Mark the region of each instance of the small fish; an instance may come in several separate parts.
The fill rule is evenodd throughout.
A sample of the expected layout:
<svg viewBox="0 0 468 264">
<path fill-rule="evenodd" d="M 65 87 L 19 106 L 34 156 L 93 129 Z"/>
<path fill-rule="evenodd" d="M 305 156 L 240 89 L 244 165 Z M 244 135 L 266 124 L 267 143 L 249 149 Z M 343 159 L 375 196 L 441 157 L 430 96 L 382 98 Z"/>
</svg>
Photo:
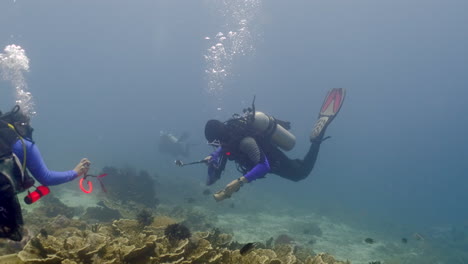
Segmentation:
<svg viewBox="0 0 468 264">
<path fill-rule="evenodd" d="M 246 244 L 240 249 L 240 253 L 241 255 L 245 255 L 254 249 L 257 244 L 258 243 L 248 243 Z"/>
<path fill-rule="evenodd" d="M 401 239 L 402 243 L 406 243 L 405 244 L 409 241 L 408 240 L 407 238 L 403 238 Z"/>
<path fill-rule="evenodd" d="M 374 239 L 370 238 L 366 238 L 364 241 L 369 244 L 373 244 L 375 242 Z"/>
</svg>

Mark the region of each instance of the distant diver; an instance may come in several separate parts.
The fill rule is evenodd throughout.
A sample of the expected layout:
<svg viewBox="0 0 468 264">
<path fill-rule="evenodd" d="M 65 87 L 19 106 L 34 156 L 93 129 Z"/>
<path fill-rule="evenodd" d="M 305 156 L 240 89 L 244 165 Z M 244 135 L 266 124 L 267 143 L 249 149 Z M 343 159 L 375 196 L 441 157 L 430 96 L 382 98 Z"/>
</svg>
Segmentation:
<svg viewBox="0 0 468 264">
<path fill-rule="evenodd" d="M 222 190 L 213 195 L 217 202 L 231 197 L 233 193 L 238 191 L 242 185 L 264 177 L 268 173 L 272 173 L 293 181 L 299 181 L 305 179 L 311 172 L 316 161 L 321 143 L 329 137 L 324 137 L 326 129 L 339 112 L 345 98 L 345 88 L 334 88 L 328 92 L 320 111 L 318 118 L 310 135 L 311 145 L 303 160 L 288 158 L 279 148 L 288 151 L 294 148 L 295 142 L 295 136 L 289 132 L 290 123 L 259 112 L 255 111 L 255 97 L 251 108 L 244 109 L 244 115 L 234 114 L 232 118 L 224 122 L 217 120 L 209 120 L 205 127 L 205 136 L 210 144 L 217 146 L 216 150 L 203 160 L 208 166 L 208 176 L 206 184 L 211 185 L 217 181 L 224 170 L 228 160 L 236 161 L 237 169 L 243 175 L 231 182 Z"/>
<path fill-rule="evenodd" d="M 188 133 L 184 133 L 178 138 L 172 134 L 164 131 L 160 131 L 160 135 L 159 139 L 158 148 L 161 153 L 168 154 L 174 157 L 188 157 L 190 154 L 190 150 L 191 144 L 185 141 L 189 138 Z"/>
<path fill-rule="evenodd" d="M 30 124 L 30 118 L 21 111 L 19 106 L 15 106 L 11 111 L 2 115 L 0 111 L 0 238 L 7 238 L 16 241 L 21 241 L 23 236 L 23 219 L 19 202 L 17 196 L 18 193 L 28 190 L 28 194 L 25 198 L 25 203 L 29 204 L 34 202 L 50 192 L 47 186 L 65 183 L 73 180 L 78 177 L 87 173 L 90 165 L 90 161 L 84 157 L 73 170 L 60 172 L 49 170 L 43 160 L 38 148 L 32 139 L 32 135 L 33 129 Z M 30 173 L 42 185 L 37 187 L 34 191 L 30 192 L 29 189 L 34 186 L 34 179 L 29 176 Z"/>
</svg>

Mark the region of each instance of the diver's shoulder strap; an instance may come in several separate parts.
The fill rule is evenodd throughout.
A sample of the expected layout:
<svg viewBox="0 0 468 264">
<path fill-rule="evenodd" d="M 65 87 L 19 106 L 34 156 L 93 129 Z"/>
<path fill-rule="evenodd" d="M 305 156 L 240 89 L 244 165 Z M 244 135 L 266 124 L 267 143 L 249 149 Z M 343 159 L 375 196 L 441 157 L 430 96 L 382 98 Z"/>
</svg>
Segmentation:
<svg viewBox="0 0 468 264">
<path fill-rule="evenodd" d="M 16 163 L 15 165 L 14 154 L 10 156 L 10 157 L 2 159 L 0 162 L 0 174 L 4 175 L 7 180 L 9 181 L 12 186 L 17 186 L 17 180 L 14 174 Z M 22 177 L 21 175 L 20 178 Z"/>
<path fill-rule="evenodd" d="M 27 169 L 23 169 L 21 162 L 17 156 L 13 152 L 12 155 L 8 158 L 3 159 L 0 163 L 0 173 L 4 175 L 10 181 L 12 185 L 15 189 L 15 193 L 19 193 L 24 191 L 30 188 L 34 184 L 34 180 L 29 176 Z"/>
</svg>

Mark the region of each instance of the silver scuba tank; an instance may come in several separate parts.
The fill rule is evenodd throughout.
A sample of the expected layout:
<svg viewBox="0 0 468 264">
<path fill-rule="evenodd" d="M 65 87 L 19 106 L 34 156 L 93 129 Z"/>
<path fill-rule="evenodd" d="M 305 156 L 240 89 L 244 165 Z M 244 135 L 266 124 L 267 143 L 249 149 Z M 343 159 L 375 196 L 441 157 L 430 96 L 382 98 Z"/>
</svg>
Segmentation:
<svg viewBox="0 0 468 264">
<path fill-rule="evenodd" d="M 272 142 L 282 149 L 288 151 L 294 148 L 296 140 L 295 136 L 283 127 L 281 125 L 277 124 L 274 118 L 256 110 L 254 120 L 252 126 L 257 132 L 261 133 L 265 133 L 271 135 Z"/>
</svg>

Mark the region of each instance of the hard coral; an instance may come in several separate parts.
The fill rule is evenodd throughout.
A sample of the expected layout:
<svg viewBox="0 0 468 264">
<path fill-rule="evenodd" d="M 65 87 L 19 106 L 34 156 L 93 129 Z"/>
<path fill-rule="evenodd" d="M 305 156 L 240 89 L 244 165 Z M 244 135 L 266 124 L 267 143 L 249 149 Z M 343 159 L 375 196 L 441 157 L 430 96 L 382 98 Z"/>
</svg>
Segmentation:
<svg viewBox="0 0 468 264">
<path fill-rule="evenodd" d="M 154 218 L 151 213 L 151 212 L 145 209 L 142 209 L 137 215 L 137 219 L 138 223 L 142 226 L 147 226 L 151 224 L 152 224 Z"/>
<path fill-rule="evenodd" d="M 169 240 L 174 241 L 182 240 L 191 237 L 191 233 L 190 231 L 185 225 L 179 224 L 175 223 L 177 224 L 172 224 L 166 227 L 164 233 Z"/>
</svg>

